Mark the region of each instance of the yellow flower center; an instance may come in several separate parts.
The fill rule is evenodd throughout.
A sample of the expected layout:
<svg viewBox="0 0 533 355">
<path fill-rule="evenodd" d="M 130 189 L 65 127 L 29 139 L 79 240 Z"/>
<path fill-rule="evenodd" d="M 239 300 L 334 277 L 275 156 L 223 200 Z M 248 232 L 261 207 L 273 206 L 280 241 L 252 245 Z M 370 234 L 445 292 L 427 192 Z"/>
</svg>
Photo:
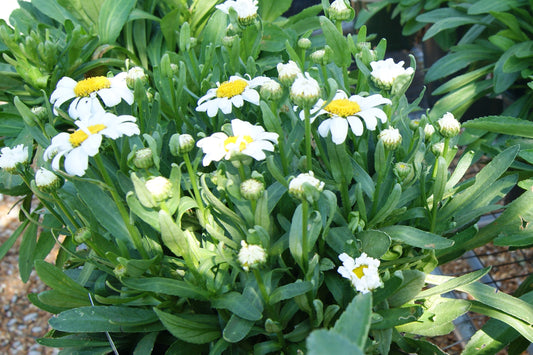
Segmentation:
<svg viewBox="0 0 533 355">
<path fill-rule="evenodd" d="M 360 106 L 355 102 L 351 101 L 348 99 L 337 99 L 332 101 L 323 109 L 330 113 L 342 117 L 346 117 L 351 116 L 361 111 Z"/>
<path fill-rule="evenodd" d="M 79 129 L 74 132 L 75 133 L 70 134 L 69 142 L 70 140 L 70 142 L 73 147 L 77 147 L 83 143 L 88 137 L 87 133 L 80 129 Z M 87 128 L 91 134 L 93 134 L 97 133 L 106 128 L 106 126 L 102 124 L 98 124 L 87 127 Z"/>
<path fill-rule="evenodd" d="M 253 140 L 250 136 L 246 135 L 238 137 L 234 136 L 228 137 L 224 142 L 224 147 L 227 152 L 231 149 L 228 149 L 228 145 L 233 145 L 237 144 L 237 141 L 241 141 L 239 143 L 239 151 L 243 151 L 249 143 L 253 142 Z"/>
<path fill-rule="evenodd" d="M 95 76 L 97 77 L 92 77 L 79 81 L 74 88 L 74 92 L 77 97 L 87 97 L 92 93 L 105 88 L 110 88 L 111 84 L 110 80 L 106 77 L 102 76 Z"/>
<path fill-rule="evenodd" d="M 230 98 L 237 95 L 241 94 L 248 85 L 247 81 L 240 79 L 238 79 L 231 82 L 227 82 L 227 81 L 223 83 L 218 87 L 216 91 L 216 95 L 218 98 L 225 97 Z"/>
<path fill-rule="evenodd" d="M 352 270 L 352 271 L 360 280 L 364 275 L 364 269 L 368 268 L 368 266 L 366 265 L 362 265 Z"/>
</svg>

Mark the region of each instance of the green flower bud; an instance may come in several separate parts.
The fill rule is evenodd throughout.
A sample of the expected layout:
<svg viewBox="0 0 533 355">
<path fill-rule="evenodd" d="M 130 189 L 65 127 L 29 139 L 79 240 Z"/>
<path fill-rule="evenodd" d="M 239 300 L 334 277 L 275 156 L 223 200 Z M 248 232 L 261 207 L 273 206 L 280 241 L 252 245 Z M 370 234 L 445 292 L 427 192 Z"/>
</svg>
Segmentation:
<svg viewBox="0 0 533 355">
<path fill-rule="evenodd" d="M 130 89 L 133 89 L 137 80 L 139 80 L 144 84 L 148 81 L 148 77 L 145 73 L 143 69 L 143 68 L 137 66 L 128 70 L 126 77 L 126 81 L 127 85 Z"/>
<path fill-rule="evenodd" d="M 242 197 L 248 200 L 257 200 L 263 195 L 265 188 L 264 183 L 254 178 L 243 181 L 240 186 L 240 190 Z"/>
<path fill-rule="evenodd" d="M 431 138 L 435 131 L 435 130 L 434 126 L 428 123 L 424 127 L 424 131 L 425 139 L 428 140 Z"/>
<path fill-rule="evenodd" d="M 413 175 L 413 168 L 411 164 L 406 163 L 402 162 L 397 162 L 399 163 L 396 163 L 393 170 L 394 170 L 394 174 L 397 176 L 400 181 L 404 181 L 411 175 Z"/>
<path fill-rule="evenodd" d="M 237 35 L 233 35 L 231 36 L 224 36 L 222 39 L 222 44 L 227 47 L 231 48 L 237 39 L 238 37 Z"/>
<path fill-rule="evenodd" d="M 320 97 L 320 87 L 317 81 L 310 76 L 308 72 L 304 74 L 298 74 L 296 79 L 291 86 L 290 91 L 290 98 L 297 106 L 302 107 L 306 107 L 310 108 L 315 104 Z"/>
<path fill-rule="evenodd" d="M 283 93 L 283 90 L 280 84 L 274 80 L 271 79 L 267 79 L 261 86 L 260 91 L 260 95 L 266 100 L 278 100 L 282 97 Z"/>
<path fill-rule="evenodd" d="M 195 140 L 191 135 L 187 134 L 175 134 L 170 137 L 169 144 L 170 151 L 173 156 L 176 156 L 188 153 L 194 148 L 195 144 Z"/>
<path fill-rule="evenodd" d="M 41 121 L 44 120 L 47 116 L 47 111 L 45 107 L 41 106 L 36 106 L 31 109 L 32 113 Z"/>
<path fill-rule="evenodd" d="M 333 21 L 349 21 L 353 17 L 354 11 L 351 7 L 348 6 L 345 0 L 336 0 L 329 6 L 327 13 L 329 19 Z"/>
<path fill-rule="evenodd" d="M 147 169 L 153 166 L 154 164 L 153 157 L 153 153 L 151 149 L 149 148 L 142 148 L 144 149 L 137 150 L 135 153 L 134 160 L 133 158 L 133 163 L 137 168 L 142 169 Z"/>
<path fill-rule="evenodd" d="M 305 50 L 311 47 L 311 41 L 307 38 L 300 38 L 297 43 L 298 47 Z"/>
<path fill-rule="evenodd" d="M 394 150 L 398 148 L 402 141 L 402 137 L 398 129 L 394 128 L 387 128 L 380 132 L 378 138 L 383 141 L 383 142 L 385 149 L 390 150 Z"/>
<path fill-rule="evenodd" d="M 119 278 L 125 277 L 127 274 L 127 267 L 121 263 L 114 268 L 113 272 L 116 277 Z"/>
<path fill-rule="evenodd" d="M 444 142 L 440 142 L 432 145 L 431 148 L 432 151 L 435 156 L 439 156 L 443 154 L 444 150 Z"/>
<path fill-rule="evenodd" d="M 448 112 L 441 118 L 437 122 L 439 128 L 439 132 L 445 137 L 450 138 L 455 136 L 459 134 L 461 127 L 460 121 L 456 120 L 452 113 Z"/>
<path fill-rule="evenodd" d="M 322 192 L 325 184 L 321 181 L 315 178 L 313 172 L 309 170 L 309 173 L 303 173 L 292 179 L 289 183 L 289 193 L 296 198 L 302 201 L 306 200 L 310 202 L 317 201 L 321 192 Z"/>
<path fill-rule="evenodd" d="M 73 237 L 74 241 L 78 244 L 81 244 L 91 240 L 92 236 L 92 232 L 89 228 L 83 227 L 76 231 Z"/>
<path fill-rule="evenodd" d="M 415 131 L 418 130 L 418 129 L 420 125 L 420 119 L 412 119 L 409 123 L 409 127 L 410 129 Z"/>
</svg>

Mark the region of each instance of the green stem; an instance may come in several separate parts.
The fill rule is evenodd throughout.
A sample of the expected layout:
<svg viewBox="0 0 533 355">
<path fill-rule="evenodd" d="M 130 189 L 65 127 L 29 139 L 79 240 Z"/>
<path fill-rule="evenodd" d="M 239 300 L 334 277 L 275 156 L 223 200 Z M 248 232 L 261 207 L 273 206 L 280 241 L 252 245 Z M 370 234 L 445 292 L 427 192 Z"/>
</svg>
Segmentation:
<svg viewBox="0 0 533 355">
<path fill-rule="evenodd" d="M 262 278 L 259 272 L 256 268 L 252 268 L 253 273 L 259 288 L 260 292 L 262 296 L 266 306 L 269 306 L 269 295 L 267 291 Z"/>
<path fill-rule="evenodd" d="M 305 146 L 306 152 L 306 170 L 308 171 L 312 171 L 312 167 L 311 146 L 311 132 L 310 111 L 308 107 L 304 108 L 305 122 L 305 142 L 306 148 Z"/>
<path fill-rule="evenodd" d="M 304 269 L 304 273 L 307 272 L 308 264 L 308 252 L 309 254 L 308 245 L 308 235 L 307 231 L 308 227 L 308 214 L 309 208 L 308 201 L 304 199 L 302 202 L 302 262 Z"/>
<path fill-rule="evenodd" d="M 73 216 L 63 203 L 61 199 L 58 195 L 56 191 L 54 191 L 50 194 L 54 197 L 55 201 L 61 210 L 74 227 L 75 228 L 79 230 L 80 226 L 77 222 Z"/>
<path fill-rule="evenodd" d="M 149 257 L 143 246 L 141 236 L 139 232 L 131 222 L 129 217 L 129 213 L 124 206 L 124 203 L 121 199 L 118 193 L 114 184 L 106 170 L 101 157 L 98 153 L 94 158 L 104 180 L 108 186 L 111 193 L 112 197 L 127 228 L 131 239 L 135 248 L 139 251 L 142 257 L 148 259 Z"/>
<path fill-rule="evenodd" d="M 244 164 L 243 166 L 242 162 L 239 162 L 238 168 L 239 174 L 242 183 L 243 182 L 246 180 L 246 174 L 244 168 Z"/>
<path fill-rule="evenodd" d="M 276 125 L 278 129 L 278 146 L 280 153 L 280 157 L 282 165 L 283 173 L 286 177 L 288 174 L 288 166 L 287 155 L 285 151 L 285 140 L 284 133 L 283 129 L 281 125 L 281 121 L 279 117 L 277 108 L 275 102 L 271 102 L 270 108 L 272 112 L 278 120 L 279 124 L 280 125 Z"/>
<path fill-rule="evenodd" d="M 341 199 L 343 207 L 344 214 L 347 219 L 351 210 L 351 206 L 349 196 L 348 185 L 346 182 L 344 178 L 343 178 L 340 185 L 341 195 Z"/>
<path fill-rule="evenodd" d="M 183 156 L 189 176 L 196 202 L 197 202 L 202 218 L 201 224 L 205 226 L 205 207 L 201 198 L 201 195 L 199 190 L 195 172 L 193 168 L 190 160 L 189 153 L 185 153 Z"/>
<path fill-rule="evenodd" d="M 377 171 L 377 181 L 374 193 L 373 200 L 372 208 L 371 212 L 371 216 L 375 216 L 375 215 L 377 211 L 380 199 L 380 194 L 381 186 L 383 183 L 384 178 L 387 174 L 390 165 L 389 160 L 389 152 L 386 148 L 385 151 L 385 161 L 386 167 L 387 168 L 383 169 L 380 167 L 376 167 Z"/>
</svg>

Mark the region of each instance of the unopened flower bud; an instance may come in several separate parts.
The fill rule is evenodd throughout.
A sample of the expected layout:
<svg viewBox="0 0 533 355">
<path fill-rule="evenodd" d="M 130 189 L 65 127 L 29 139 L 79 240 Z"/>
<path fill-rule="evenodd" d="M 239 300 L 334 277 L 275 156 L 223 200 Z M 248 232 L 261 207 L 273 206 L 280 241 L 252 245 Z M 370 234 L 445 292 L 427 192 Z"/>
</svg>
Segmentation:
<svg viewBox="0 0 533 355">
<path fill-rule="evenodd" d="M 297 43 L 298 47 L 305 50 L 311 47 L 311 41 L 307 38 L 300 38 Z"/>
<path fill-rule="evenodd" d="M 428 123 L 424 127 L 424 135 L 426 140 L 429 140 L 431 137 L 435 132 L 435 130 L 434 126 Z"/>
<path fill-rule="evenodd" d="M 261 246 L 253 244 L 249 245 L 243 239 L 241 242 L 241 248 L 238 255 L 238 259 L 241 265 L 245 271 L 249 271 L 251 268 L 255 268 L 265 262 L 267 256 L 265 250 Z"/>
<path fill-rule="evenodd" d="M 148 78 L 144 71 L 141 67 L 136 66 L 128 70 L 126 77 L 126 81 L 127 85 L 130 89 L 133 89 L 137 80 L 140 80 L 143 84 L 147 82 Z"/>
<path fill-rule="evenodd" d="M 283 90 L 280 84 L 274 80 L 270 79 L 267 79 L 261 86 L 260 91 L 260 95 L 266 100 L 278 100 L 282 97 L 283 93 Z"/>
<path fill-rule="evenodd" d="M 382 130 L 379 135 L 378 138 L 383 141 L 384 147 L 388 150 L 394 150 L 398 148 L 402 141 L 402 137 L 398 129 L 394 128 L 389 128 Z"/>
<path fill-rule="evenodd" d="M 88 241 L 92 238 L 92 234 L 91 230 L 85 227 L 82 227 L 75 232 L 73 237 L 74 241 L 78 244 L 80 244 L 84 243 Z"/>
<path fill-rule="evenodd" d="M 328 9 L 327 14 L 330 20 L 335 21 L 346 21 L 351 20 L 354 12 L 351 8 L 347 6 L 345 0 L 334 0 Z"/>
<path fill-rule="evenodd" d="M 442 155 L 444 151 L 444 142 L 438 142 L 440 143 L 436 143 L 431 146 L 431 149 L 434 155 L 437 156 Z"/>
<path fill-rule="evenodd" d="M 17 165 L 22 164 L 27 164 L 28 159 L 29 155 L 28 148 L 22 144 L 20 144 L 12 148 L 6 146 L 0 150 L 0 168 L 1 168 L 12 174 L 16 173 Z"/>
<path fill-rule="evenodd" d="M 415 131 L 418 130 L 418 129 L 420 125 L 420 119 L 412 119 L 409 123 L 409 127 L 410 129 Z"/>
<path fill-rule="evenodd" d="M 287 64 L 279 63 L 277 66 L 278 78 L 283 85 L 290 86 L 301 72 L 300 68 L 298 66 L 294 61 L 290 60 Z"/>
<path fill-rule="evenodd" d="M 290 98 L 297 106 L 302 107 L 306 107 L 310 108 L 315 104 L 320 97 L 320 87 L 317 81 L 310 76 L 308 72 L 304 74 L 298 74 L 296 79 L 291 86 L 290 91 Z"/>
<path fill-rule="evenodd" d="M 32 109 L 31 110 L 33 114 L 35 114 L 38 119 L 38 120 L 42 121 L 43 120 L 47 117 L 47 111 L 45 107 L 41 106 L 32 107 Z"/>
<path fill-rule="evenodd" d="M 439 131 L 443 136 L 448 138 L 453 137 L 459 134 L 461 127 L 460 121 L 456 120 L 453 114 L 448 111 L 442 118 L 437 121 L 439 127 Z"/>
<path fill-rule="evenodd" d="M 57 175 L 50 171 L 44 168 L 40 168 L 35 175 L 35 183 L 38 189 L 45 192 L 51 192 L 55 191 L 62 186 L 62 180 Z"/>
<path fill-rule="evenodd" d="M 402 181 L 406 179 L 406 178 L 413 173 L 413 168 L 411 164 L 405 163 L 403 162 L 399 162 L 395 164 L 394 168 L 394 172 L 398 179 Z"/>
<path fill-rule="evenodd" d="M 305 200 L 312 202 L 318 200 L 319 195 L 323 190 L 325 183 L 315 178 L 313 172 L 309 170 L 309 173 L 303 173 L 292 179 L 289 183 L 289 193 L 296 198 L 302 201 Z"/>
<path fill-rule="evenodd" d="M 126 266 L 122 264 L 118 264 L 114 269 L 113 272 L 116 277 L 119 278 L 125 277 L 127 274 L 127 268 Z"/>
<path fill-rule="evenodd" d="M 172 195 L 172 184 L 167 178 L 160 176 L 156 177 L 151 177 L 149 180 L 145 182 L 145 186 L 156 202 L 161 202 L 171 197 Z"/>
<path fill-rule="evenodd" d="M 264 194 L 265 187 L 264 183 L 256 179 L 253 178 L 243 181 L 240 186 L 240 190 L 242 197 L 248 200 L 257 200 Z"/>
<path fill-rule="evenodd" d="M 170 137 L 169 145 L 170 151 L 172 155 L 176 156 L 188 153 L 193 149 L 195 145 L 195 141 L 193 137 L 189 134 L 175 134 Z"/>
<path fill-rule="evenodd" d="M 135 153 L 134 160 L 133 158 L 133 163 L 137 168 L 142 169 L 147 169 L 153 166 L 154 163 L 153 158 L 153 153 L 151 149 L 149 148 L 142 148 L 144 149 L 137 150 Z"/>
<path fill-rule="evenodd" d="M 227 47 L 231 48 L 237 39 L 238 37 L 237 35 L 233 35 L 231 36 L 224 36 L 222 39 L 222 44 Z"/>
</svg>

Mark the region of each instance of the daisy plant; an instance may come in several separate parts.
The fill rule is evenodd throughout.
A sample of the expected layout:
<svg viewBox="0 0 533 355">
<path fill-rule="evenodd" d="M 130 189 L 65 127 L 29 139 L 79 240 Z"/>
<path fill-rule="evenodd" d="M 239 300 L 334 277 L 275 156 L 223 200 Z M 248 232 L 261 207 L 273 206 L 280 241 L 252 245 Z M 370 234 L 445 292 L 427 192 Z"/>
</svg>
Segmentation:
<svg viewBox="0 0 533 355">
<path fill-rule="evenodd" d="M 522 339 L 533 340 L 533 309 L 528 294 L 506 295 L 478 282 L 488 269 L 450 278 L 430 274 L 438 266 L 492 240 L 529 240 L 533 191 L 529 187 L 515 202 L 503 207 L 500 201 L 514 185 L 528 186 L 507 169 L 527 155 L 511 144 L 470 179 L 467 171 L 484 153 L 484 145 L 461 149 L 471 133 L 449 113 L 438 117 L 418 107 L 421 97 L 409 103 L 404 94 L 416 70 L 413 57 L 407 67 L 385 57 L 385 40 L 372 48 L 365 28 L 345 36 L 341 25 L 356 15 L 347 0 L 325 1 L 294 16 L 284 15 L 291 2 L 268 0 L 149 2 L 118 0 L 64 7 L 63 2 L 28 2 L 13 20 L 17 26 L 0 23 L 0 38 L 7 43 L 4 58 L 17 58 L 19 68 L 5 69 L 24 84 L 4 97 L 12 101 L 1 107 L 0 192 L 20 196 L 21 225 L 0 248 L 1 258 L 21 235 L 19 266 L 22 281 L 27 282 L 33 269 L 49 290 L 28 296 L 35 305 L 51 313 L 50 330 L 37 341 L 43 345 L 62 348 L 64 353 L 207 354 L 334 354 L 443 353 L 431 340 L 454 330 L 453 320 L 470 310 L 499 319 L 506 341 L 487 341 L 490 349 Z M 40 54 L 52 53 L 55 63 L 25 76 L 14 75 L 20 67 L 37 68 L 44 59 Z M 472 294 L 469 299 L 451 301 L 441 295 L 455 289 Z M 482 215 L 504 209 L 494 223 L 479 225 Z M 53 264 L 44 260 L 56 244 L 59 250 Z M 481 349 L 480 341 L 488 332 L 475 336 L 470 347 Z M 21 42 L 19 32 L 33 34 Z"/>
</svg>

